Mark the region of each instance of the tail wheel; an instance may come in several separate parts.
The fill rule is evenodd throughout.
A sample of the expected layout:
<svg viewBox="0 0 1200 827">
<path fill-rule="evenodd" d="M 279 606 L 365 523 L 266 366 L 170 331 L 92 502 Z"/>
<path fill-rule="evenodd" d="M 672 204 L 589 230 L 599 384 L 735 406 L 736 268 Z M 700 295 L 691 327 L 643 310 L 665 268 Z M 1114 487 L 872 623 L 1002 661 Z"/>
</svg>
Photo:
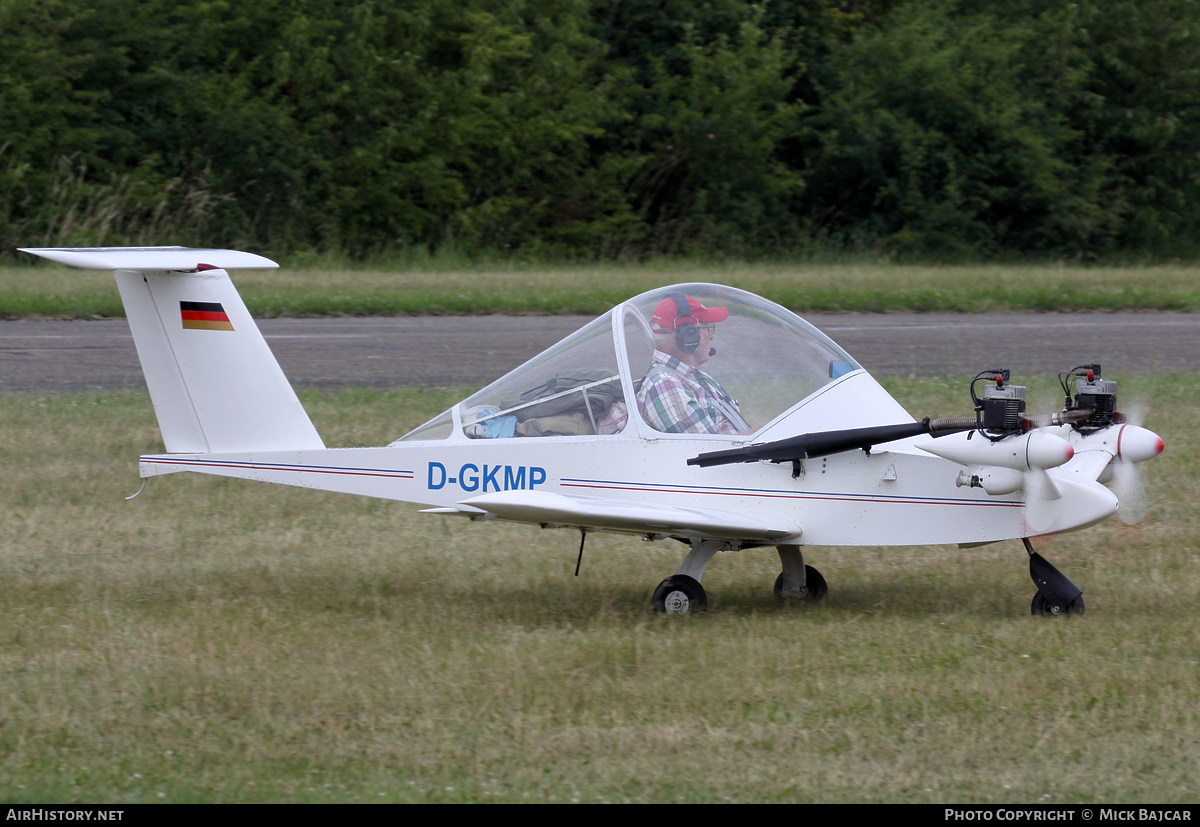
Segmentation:
<svg viewBox="0 0 1200 827">
<path fill-rule="evenodd" d="M 819 601 L 826 597 L 828 592 L 827 582 L 818 570 L 809 565 L 805 565 L 805 581 L 807 592 L 804 600 Z M 777 600 L 783 600 L 782 592 L 783 584 L 783 574 L 779 573 L 774 585 L 774 595 Z"/>
<path fill-rule="evenodd" d="M 707 611 L 707 595 L 698 581 L 688 575 L 674 575 L 661 582 L 652 596 L 652 605 L 655 612 L 674 615 L 700 614 Z"/>
</svg>

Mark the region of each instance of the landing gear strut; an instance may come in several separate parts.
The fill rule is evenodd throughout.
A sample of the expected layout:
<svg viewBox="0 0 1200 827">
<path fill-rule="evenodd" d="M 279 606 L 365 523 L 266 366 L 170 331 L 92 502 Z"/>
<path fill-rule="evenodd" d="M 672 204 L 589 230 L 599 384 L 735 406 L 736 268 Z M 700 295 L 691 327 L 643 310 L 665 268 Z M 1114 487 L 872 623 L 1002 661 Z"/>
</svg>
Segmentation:
<svg viewBox="0 0 1200 827">
<path fill-rule="evenodd" d="M 657 613 L 676 615 L 689 615 L 707 612 L 707 595 L 700 582 L 707 564 L 717 552 L 731 548 L 729 543 L 717 539 L 694 543 L 677 573 L 661 582 L 652 595 L 652 608 Z M 811 602 L 823 599 L 828 591 L 825 579 L 815 568 L 804 564 L 802 552 L 799 545 L 781 545 L 777 547 L 783 569 L 773 585 L 776 599 Z"/>
<path fill-rule="evenodd" d="M 773 588 L 775 599 L 781 601 L 788 599 L 793 599 L 805 601 L 818 601 L 823 599 L 828 593 L 827 583 L 819 571 L 811 566 L 805 565 L 806 577 L 806 592 L 803 596 L 783 595 L 784 574 L 778 575 Z"/>
<path fill-rule="evenodd" d="M 1030 542 L 1026 537 L 1022 541 L 1029 556 L 1030 574 L 1038 590 L 1033 599 L 1031 606 L 1031 615 L 1038 616 L 1082 615 L 1086 610 L 1081 590 L 1055 567 L 1034 551 Z"/>
<path fill-rule="evenodd" d="M 799 545 L 781 545 L 776 547 L 780 557 L 782 569 L 774 584 L 774 594 L 777 600 L 790 599 L 801 601 L 818 601 L 824 598 L 828 592 L 826 581 L 819 571 L 803 563 L 803 556 Z"/>
</svg>

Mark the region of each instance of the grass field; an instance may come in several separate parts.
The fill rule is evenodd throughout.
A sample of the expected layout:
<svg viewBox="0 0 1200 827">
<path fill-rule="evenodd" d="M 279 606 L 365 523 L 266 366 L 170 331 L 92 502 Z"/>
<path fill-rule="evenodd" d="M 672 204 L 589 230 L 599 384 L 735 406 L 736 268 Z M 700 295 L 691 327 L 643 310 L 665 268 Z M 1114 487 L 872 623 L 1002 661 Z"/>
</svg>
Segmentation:
<svg viewBox="0 0 1200 827">
<path fill-rule="evenodd" d="M 477 313 L 600 313 L 636 294 L 671 283 L 706 280 L 754 291 L 796 311 L 859 311 L 1134 310 L 1200 311 L 1200 268 L 1191 265 L 1140 267 L 1028 266 L 780 265 L 660 263 L 646 265 L 399 270 L 291 269 L 234 273 L 234 279 L 251 312 L 257 316 L 346 314 Z M 121 316 L 123 312 L 111 273 L 43 266 L 0 268 L 0 318 Z"/>
<path fill-rule="evenodd" d="M 578 535 L 500 524 L 475 525 L 416 513 L 416 507 L 241 481 L 184 475 L 154 480 L 137 500 L 136 456 L 162 448 L 146 393 L 0 396 L 0 618 L 0 798 L 10 801 L 623 801 L 1193 802 L 1200 798 L 1200 470 L 1194 421 L 1200 377 L 1125 379 L 1122 394 L 1149 403 L 1147 425 L 1165 436 L 1167 451 L 1145 468 L 1154 505 L 1139 526 L 1108 524 L 1038 543 L 1041 550 L 1086 590 L 1088 615 L 1059 621 L 1028 617 L 1033 588 L 1018 542 L 978 548 L 808 549 L 807 556 L 830 581 L 828 601 L 803 610 L 774 604 L 770 591 L 779 563 L 770 549 L 718 556 L 705 578 L 711 612 L 681 621 L 651 615 L 649 593 L 682 559 L 679 545 L 597 535 L 590 539 L 579 579 L 572 577 Z M 328 445 L 386 442 L 452 403 L 456 391 L 353 392 L 302 396 Z M 963 407 L 961 381 L 889 380 L 890 390 L 913 411 L 956 413 Z M 1055 380 L 1030 381 L 1031 396 Z"/>
</svg>

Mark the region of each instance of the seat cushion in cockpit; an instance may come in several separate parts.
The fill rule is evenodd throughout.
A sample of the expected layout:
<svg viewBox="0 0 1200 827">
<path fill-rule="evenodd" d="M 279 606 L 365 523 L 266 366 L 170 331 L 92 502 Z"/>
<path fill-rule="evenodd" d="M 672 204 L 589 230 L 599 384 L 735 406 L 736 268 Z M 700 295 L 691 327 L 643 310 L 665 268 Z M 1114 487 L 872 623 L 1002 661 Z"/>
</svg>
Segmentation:
<svg viewBox="0 0 1200 827">
<path fill-rule="evenodd" d="M 516 431 L 515 436 L 534 437 L 580 435 L 591 435 L 595 433 L 590 420 L 586 413 L 580 412 L 574 412 L 526 419 L 516 425 Z"/>
</svg>

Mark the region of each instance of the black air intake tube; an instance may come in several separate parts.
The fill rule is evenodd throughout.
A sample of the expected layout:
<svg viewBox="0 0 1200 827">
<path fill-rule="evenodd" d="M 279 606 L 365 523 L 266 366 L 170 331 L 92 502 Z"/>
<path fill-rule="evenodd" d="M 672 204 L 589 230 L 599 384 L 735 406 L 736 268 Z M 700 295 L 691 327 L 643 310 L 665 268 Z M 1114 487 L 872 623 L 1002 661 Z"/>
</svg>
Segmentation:
<svg viewBox="0 0 1200 827">
<path fill-rule="evenodd" d="M 811 433 L 773 442 L 720 451 L 704 453 L 687 460 L 687 464 L 704 467 L 766 460 L 779 463 L 823 456 L 858 449 L 868 449 L 874 445 L 929 433 L 936 437 L 959 431 L 972 430 L 975 426 L 974 418 L 956 418 L 932 420 L 926 418 L 918 422 L 886 426 Z"/>
</svg>

